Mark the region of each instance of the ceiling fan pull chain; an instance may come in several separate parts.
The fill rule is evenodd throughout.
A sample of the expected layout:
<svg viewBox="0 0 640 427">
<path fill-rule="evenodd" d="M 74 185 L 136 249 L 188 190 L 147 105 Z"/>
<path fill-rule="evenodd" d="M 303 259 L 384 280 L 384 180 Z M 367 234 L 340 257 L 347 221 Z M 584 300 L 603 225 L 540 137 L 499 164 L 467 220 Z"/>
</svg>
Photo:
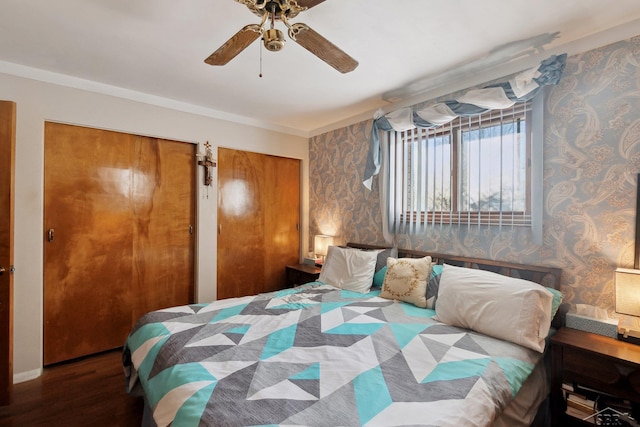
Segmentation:
<svg viewBox="0 0 640 427">
<path fill-rule="evenodd" d="M 263 47 L 263 43 L 258 43 L 260 44 L 259 51 L 259 69 L 260 67 L 259 77 L 261 78 L 263 77 L 262 70 L 262 57 Z M 264 39 L 263 37 L 262 40 Z"/>
</svg>

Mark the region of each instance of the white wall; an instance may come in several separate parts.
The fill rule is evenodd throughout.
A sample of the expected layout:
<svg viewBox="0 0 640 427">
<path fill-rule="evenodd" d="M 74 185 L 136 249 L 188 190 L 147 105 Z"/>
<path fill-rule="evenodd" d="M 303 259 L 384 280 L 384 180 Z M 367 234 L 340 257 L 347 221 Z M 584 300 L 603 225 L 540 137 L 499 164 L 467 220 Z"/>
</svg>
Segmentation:
<svg viewBox="0 0 640 427">
<path fill-rule="evenodd" d="M 16 268 L 14 279 L 14 381 L 19 382 L 38 376 L 42 369 L 43 339 L 43 245 L 44 241 L 43 202 L 44 121 L 53 121 L 189 142 L 200 144 L 199 151 L 203 151 L 202 144 L 209 140 L 216 152 L 218 146 L 238 148 L 244 150 L 302 159 L 302 202 L 301 223 L 302 237 L 301 248 L 308 248 L 308 139 L 277 132 L 82 90 L 0 73 L 0 99 L 15 101 L 17 106 L 15 193 L 14 263 Z M 198 168 L 198 181 L 196 295 L 197 303 L 210 301 L 216 298 L 217 198 L 217 185 L 215 171 L 213 186 L 203 187 L 202 168 Z"/>
</svg>

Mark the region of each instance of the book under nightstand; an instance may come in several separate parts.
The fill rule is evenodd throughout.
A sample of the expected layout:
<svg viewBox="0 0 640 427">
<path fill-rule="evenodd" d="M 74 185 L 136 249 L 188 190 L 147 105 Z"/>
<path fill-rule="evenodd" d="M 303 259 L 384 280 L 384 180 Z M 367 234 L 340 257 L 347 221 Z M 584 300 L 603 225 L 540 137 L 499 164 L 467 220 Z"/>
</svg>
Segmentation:
<svg viewBox="0 0 640 427">
<path fill-rule="evenodd" d="M 640 407 L 640 346 L 595 334 L 565 327 L 556 332 L 551 339 L 551 399 L 552 425 L 557 426 L 578 425 L 594 425 L 598 420 L 598 425 L 634 425 L 625 423 L 625 418 L 617 413 L 626 413 L 637 418 Z M 595 416 L 586 421 L 580 420 L 600 412 L 607 408 L 597 420 Z"/>
</svg>

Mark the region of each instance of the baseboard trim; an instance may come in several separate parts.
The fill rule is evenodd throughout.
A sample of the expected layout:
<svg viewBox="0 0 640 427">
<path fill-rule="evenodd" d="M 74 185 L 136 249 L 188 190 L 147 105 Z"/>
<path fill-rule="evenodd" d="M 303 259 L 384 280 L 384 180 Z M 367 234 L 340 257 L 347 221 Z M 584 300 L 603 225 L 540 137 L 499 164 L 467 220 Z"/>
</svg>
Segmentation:
<svg viewBox="0 0 640 427">
<path fill-rule="evenodd" d="M 40 377 L 42 374 L 42 369 L 37 369 L 33 370 L 19 373 L 18 374 L 14 374 L 13 379 L 13 383 L 16 384 L 28 381 Z"/>
</svg>

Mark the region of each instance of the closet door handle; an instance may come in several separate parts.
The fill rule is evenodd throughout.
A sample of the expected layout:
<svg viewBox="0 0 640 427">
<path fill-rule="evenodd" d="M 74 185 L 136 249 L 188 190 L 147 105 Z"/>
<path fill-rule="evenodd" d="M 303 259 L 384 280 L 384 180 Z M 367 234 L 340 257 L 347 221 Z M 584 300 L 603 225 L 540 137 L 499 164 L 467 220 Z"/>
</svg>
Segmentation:
<svg viewBox="0 0 640 427">
<path fill-rule="evenodd" d="M 47 235 L 47 239 L 50 243 L 51 242 L 54 240 L 54 229 L 52 228 L 51 227 L 48 231 Z"/>
<path fill-rule="evenodd" d="M 222 228 L 222 224 L 219 224 L 218 227 L 218 234 L 221 234 Z"/>
</svg>

